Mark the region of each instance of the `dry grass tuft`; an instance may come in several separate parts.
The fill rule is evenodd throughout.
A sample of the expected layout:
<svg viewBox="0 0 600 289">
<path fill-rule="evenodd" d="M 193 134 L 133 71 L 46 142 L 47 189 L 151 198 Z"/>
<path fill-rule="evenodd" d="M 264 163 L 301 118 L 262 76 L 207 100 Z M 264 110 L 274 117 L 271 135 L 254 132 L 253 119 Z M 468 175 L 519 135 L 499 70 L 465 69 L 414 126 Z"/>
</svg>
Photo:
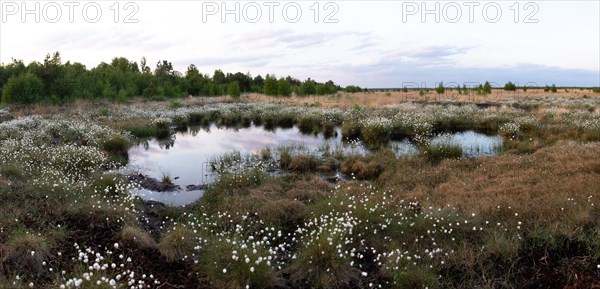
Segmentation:
<svg viewBox="0 0 600 289">
<path fill-rule="evenodd" d="M 50 249 L 45 238 L 44 237 L 27 232 L 16 232 L 8 241 L 4 249 L 0 250 L 0 264 L 2 264 L 10 270 L 8 271 L 14 271 L 20 274 L 31 275 L 36 276 L 41 274 L 46 271 L 44 267 L 43 263 L 51 258 Z"/>
<path fill-rule="evenodd" d="M 123 228 L 120 236 L 122 241 L 129 244 L 133 245 L 138 248 L 143 249 L 153 249 L 157 248 L 157 244 L 154 240 L 148 233 L 137 227 L 131 226 L 127 226 Z"/>
<path fill-rule="evenodd" d="M 368 161 L 364 161 L 356 157 L 351 157 L 344 162 L 341 168 L 342 173 L 350 177 L 354 177 L 360 180 L 375 179 L 383 172 L 383 166 L 374 160 Z"/>
<path fill-rule="evenodd" d="M 163 236 L 158 245 L 159 251 L 167 260 L 171 262 L 183 259 L 187 257 L 191 257 L 195 252 L 194 248 L 197 242 L 194 234 L 191 230 L 185 227 L 179 226 L 173 228 Z"/>
<path fill-rule="evenodd" d="M 298 156 L 294 156 L 289 164 L 288 168 L 293 171 L 300 172 L 310 172 L 315 170 L 317 166 L 317 161 L 314 157 L 310 156 L 300 155 L 296 155 Z"/>
</svg>

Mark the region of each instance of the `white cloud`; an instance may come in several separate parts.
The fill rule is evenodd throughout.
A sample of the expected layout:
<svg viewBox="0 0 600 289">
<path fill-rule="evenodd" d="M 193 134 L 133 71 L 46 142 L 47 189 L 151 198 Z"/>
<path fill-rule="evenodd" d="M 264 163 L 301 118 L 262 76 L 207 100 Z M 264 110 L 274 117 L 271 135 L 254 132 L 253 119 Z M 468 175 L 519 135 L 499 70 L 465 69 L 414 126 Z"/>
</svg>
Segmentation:
<svg viewBox="0 0 600 289">
<path fill-rule="evenodd" d="M 113 2 L 98 2 L 104 17 L 97 23 L 86 23 L 78 10 L 73 24 L 68 22 L 65 14 L 59 23 L 35 22 L 30 14 L 27 23 L 21 23 L 19 15 L 0 15 L 0 61 L 7 62 L 12 58 L 41 61 L 46 53 L 60 51 L 64 60 L 78 61 L 92 67 L 103 61 L 108 62 L 112 57 L 123 56 L 136 61 L 145 55 L 151 65 L 162 59 L 170 60 L 179 71 L 194 63 L 205 73 L 211 73 L 218 68 L 228 71 L 250 72 L 254 75 L 272 73 L 282 76 L 290 75 L 303 79 L 310 77 L 323 81 L 331 79 L 343 85 L 354 84 L 370 87 L 397 87 L 403 82 L 476 81 L 480 80 L 554 83 L 566 85 L 600 85 L 600 4 L 596 1 L 538 1 L 526 9 L 524 2 L 519 2 L 519 16 L 513 2 L 497 2 L 503 15 L 497 23 L 486 22 L 482 9 L 489 1 L 478 2 L 470 24 L 465 2 L 456 2 L 463 8 L 460 21 L 450 24 L 443 9 L 449 2 L 440 2 L 440 22 L 435 22 L 434 15 L 426 15 L 426 22 L 422 21 L 420 13 L 402 18 L 403 8 L 407 3 L 425 4 L 430 10 L 437 2 L 377 1 L 333 1 L 339 9 L 333 16 L 339 23 L 322 23 L 326 16 L 336 10 L 320 2 L 317 24 L 314 20 L 315 2 L 297 1 L 303 16 L 298 23 L 286 23 L 282 14 L 283 1 L 275 8 L 274 21 L 270 23 L 263 1 L 262 18 L 258 23 L 249 23 L 242 18 L 237 24 L 231 14 L 223 24 L 218 14 L 210 16 L 206 22 L 202 22 L 202 1 L 135 1 L 139 10 L 133 16 L 139 23 L 122 23 L 125 16 L 133 10 L 125 10 L 121 1 L 118 24 L 114 22 Z M 539 23 L 524 23 L 525 18 L 533 12 L 531 19 L 537 19 Z M 235 5 L 231 1 L 226 4 L 230 9 Z M 241 7 L 251 2 L 239 2 Z M 88 2 L 81 2 L 79 9 Z"/>
</svg>

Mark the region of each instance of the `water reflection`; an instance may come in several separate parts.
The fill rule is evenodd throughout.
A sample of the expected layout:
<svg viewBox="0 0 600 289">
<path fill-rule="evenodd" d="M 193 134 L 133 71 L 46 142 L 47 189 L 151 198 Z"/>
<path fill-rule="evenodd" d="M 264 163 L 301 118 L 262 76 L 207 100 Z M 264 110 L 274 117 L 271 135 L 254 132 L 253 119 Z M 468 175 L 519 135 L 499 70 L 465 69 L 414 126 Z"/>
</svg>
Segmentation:
<svg viewBox="0 0 600 289">
<path fill-rule="evenodd" d="M 165 174 L 176 184 L 182 187 L 182 191 L 161 193 L 144 190 L 137 190 L 133 193 L 146 199 L 150 199 L 173 205 L 185 205 L 193 202 L 202 196 L 203 191 L 185 191 L 185 187 L 192 184 L 197 185 L 211 182 L 214 178 L 210 168 L 210 160 L 217 156 L 237 151 L 243 154 L 259 154 L 262 149 L 269 147 L 273 151 L 281 147 L 301 147 L 306 152 L 341 150 L 345 153 L 354 153 L 363 154 L 367 150 L 358 142 L 347 143 L 342 141 L 340 129 L 336 129 L 333 137 L 326 138 L 321 134 L 302 134 L 297 127 L 264 129 L 261 125 L 235 129 L 218 127 L 214 124 L 208 127 L 192 127 L 174 134 L 172 138 L 167 140 L 160 140 L 152 139 L 132 148 L 129 152 L 129 163 L 125 169 L 125 173 L 138 172 L 160 180 Z M 470 157 L 485 155 L 495 155 L 502 144 L 501 138 L 497 136 L 488 136 L 470 131 L 434 137 L 431 142 L 443 142 L 448 141 L 460 144 L 464 155 Z M 418 147 L 407 139 L 402 141 L 391 141 L 390 145 L 397 155 L 410 155 L 418 153 Z"/>
</svg>

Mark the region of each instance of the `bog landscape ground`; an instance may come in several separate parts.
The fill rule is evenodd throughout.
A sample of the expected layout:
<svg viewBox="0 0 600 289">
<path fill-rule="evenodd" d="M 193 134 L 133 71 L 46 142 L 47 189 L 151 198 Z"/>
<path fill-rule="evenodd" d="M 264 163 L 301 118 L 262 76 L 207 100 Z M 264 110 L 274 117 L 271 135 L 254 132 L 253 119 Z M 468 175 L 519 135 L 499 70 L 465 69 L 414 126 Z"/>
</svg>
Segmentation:
<svg viewBox="0 0 600 289">
<path fill-rule="evenodd" d="M 60 105 L 10 105 L 0 110 L 0 288 L 600 288 L 600 93 L 587 89 L 569 88 L 553 93 L 537 89 L 514 91 L 495 90 L 486 95 L 389 90 L 296 97 L 271 97 L 256 93 L 233 99 L 229 97 L 187 97 L 162 102 L 133 98 L 122 101 L 80 100 Z M 183 135 L 217 137 L 217 129 L 240 134 L 253 127 L 268 136 L 283 131 L 316 139 L 316 147 L 281 144 L 214 155 L 209 159 L 210 181 L 195 184 L 200 196 L 182 207 L 155 201 L 133 193 L 145 185 L 175 198 L 187 188 L 176 188 L 180 176 L 164 170 L 155 176 L 144 170 L 130 172 L 131 151 L 158 142 L 164 151 L 181 147 Z M 434 138 L 463 132 L 471 132 L 500 139 L 490 154 L 467 153 L 467 148 L 449 138 L 433 142 Z M 190 151 L 210 150 L 202 137 Z M 411 144 L 411 153 L 399 153 L 398 146 L 403 142 Z M 189 175 L 202 174 L 190 158 Z M 327 139 L 339 139 L 338 145 L 326 145 Z"/>
</svg>

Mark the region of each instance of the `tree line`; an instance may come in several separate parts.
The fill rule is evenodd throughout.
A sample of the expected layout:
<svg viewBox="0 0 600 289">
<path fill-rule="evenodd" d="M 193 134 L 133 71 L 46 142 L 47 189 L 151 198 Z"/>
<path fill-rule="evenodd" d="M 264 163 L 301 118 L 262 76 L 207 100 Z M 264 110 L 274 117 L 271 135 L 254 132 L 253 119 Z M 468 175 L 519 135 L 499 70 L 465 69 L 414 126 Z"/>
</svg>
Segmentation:
<svg viewBox="0 0 600 289">
<path fill-rule="evenodd" d="M 96 99 L 101 98 L 117 100 L 124 100 L 134 97 L 142 97 L 150 99 L 159 99 L 193 96 L 216 96 L 229 95 L 237 99 L 243 93 L 263 93 L 268 96 L 315 95 L 333 94 L 343 89 L 331 80 L 324 83 L 320 83 L 309 78 L 303 81 L 290 76 L 279 78 L 272 74 L 267 74 L 264 78 L 260 75 L 253 77 L 248 73 L 225 73 L 218 69 L 211 76 L 201 73 L 194 64 L 189 65 L 185 74 L 175 71 L 171 62 L 164 60 L 158 61 L 153 70 L 148 64 L 146 58 L 142 58 L 139 64 L 124 57 L 116 57 L 109 63 L 102 62 L 96 67 L 89 69 L 81 63 L 68 61 L 63 64 L 59 52 L 47 55 L 42 63 L 34 61 L 26 65 L 22 60 L 14 60 L 6 65 L 0 63 L 0 89 L 1 101 L 6 104 L 15 103 L 29 104 L 41 102 L 62 103 L 80 99 Z M 351 92 L 360 91 L 360 87 L 348 86 Z"/>
<path fill-rule="evenodd" d="M 465 85 L 461 88 L 460 85 L 456 86 L 455 88 L 459 94 L 465 93 L 466 95 L 469 91 L 473 91 L 479 95 L 486 95 L 492 93 L 492 87 L 488 80 L 483 85 L 481 84 L 475 87 L 469 88 Z M 444 86 L 444 82 L 440 82 L 434 90 L 439 94 L 444 94 L 447 88 L 450 90 L 454 88 L 449 86 Z M 517 85 L 510 81 L 504 85 L 503 89 L 506 91 L 517 91 Z M 544 93 L 549 91 L 553 93 L 557 93 L 557 88 L 555 84 L 553 84 L 550 86 L 546 85 L 544 88 Z M 523 91 L 527 91 L 528 87 L 526 86 L 521 87 Z M 408 92 L 408 88 L 404 87 L 402 91 Z"/>
</svg>

